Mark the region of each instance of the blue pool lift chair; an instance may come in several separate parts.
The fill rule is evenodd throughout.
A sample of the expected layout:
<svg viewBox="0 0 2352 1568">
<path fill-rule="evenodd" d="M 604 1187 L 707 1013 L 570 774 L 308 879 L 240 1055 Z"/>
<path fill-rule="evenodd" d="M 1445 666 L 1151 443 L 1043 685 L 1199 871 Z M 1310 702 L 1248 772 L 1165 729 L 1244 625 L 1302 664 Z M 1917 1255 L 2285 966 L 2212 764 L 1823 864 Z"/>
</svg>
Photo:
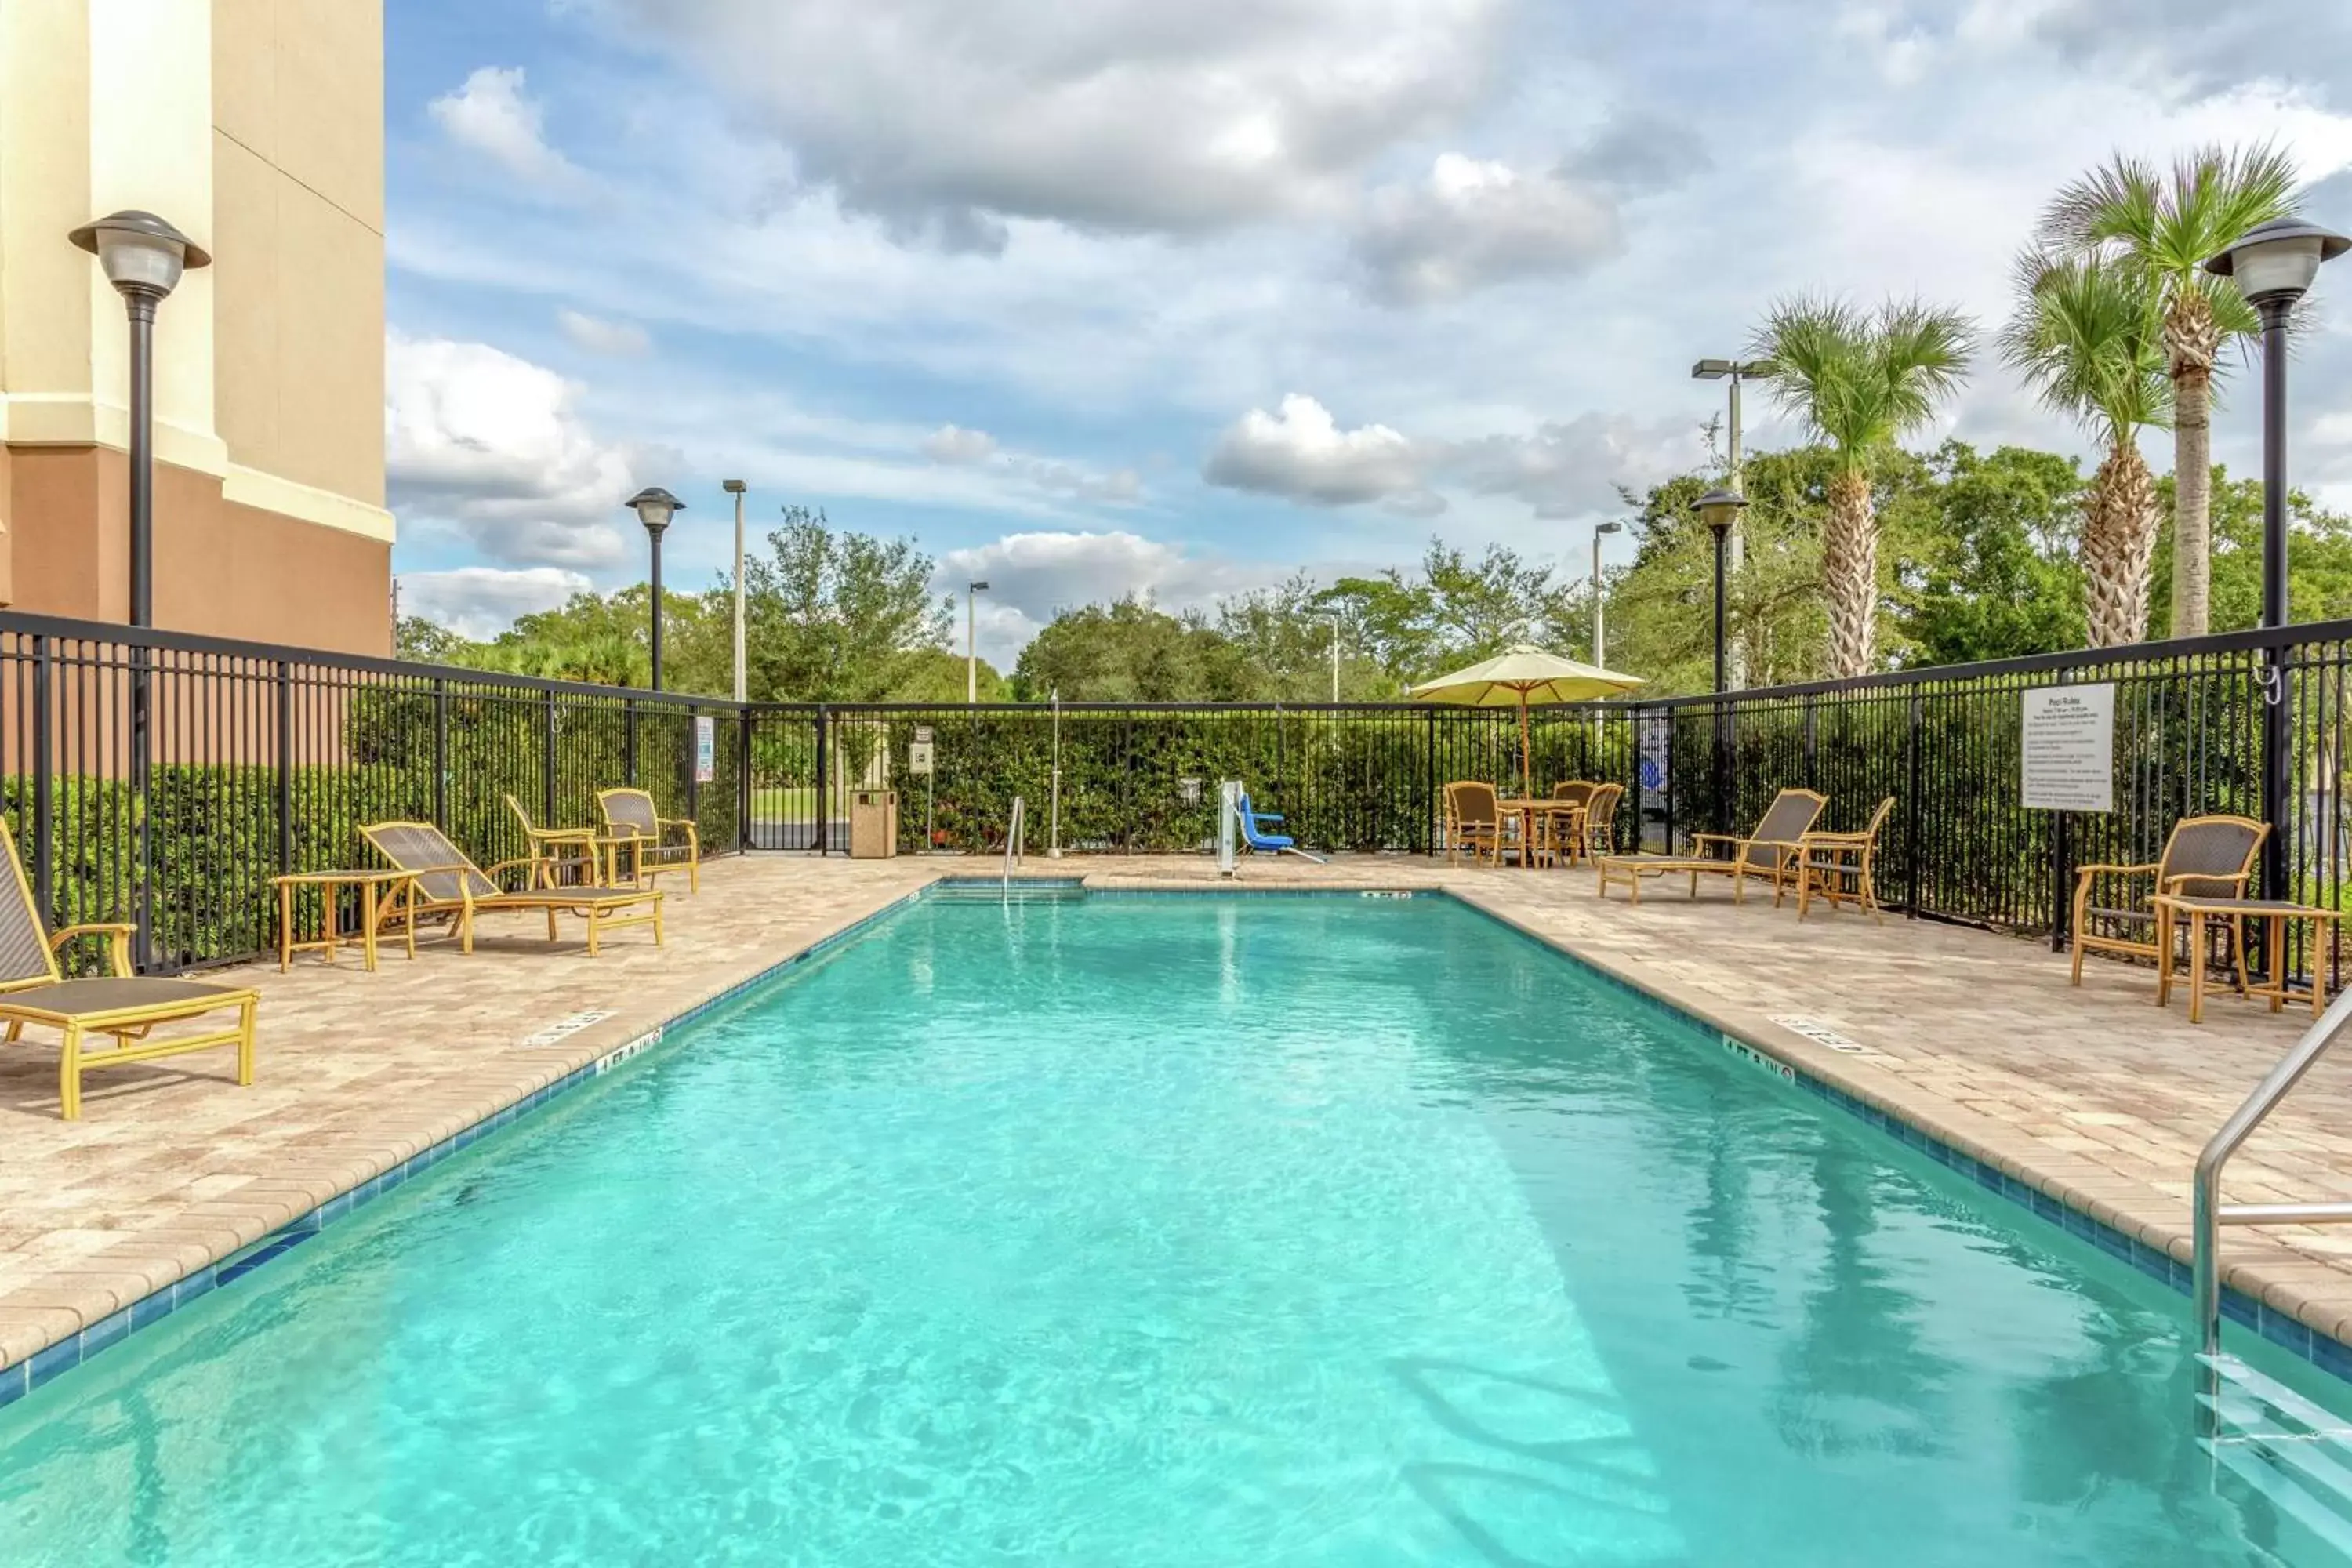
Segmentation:
<svg viewBox="0 0 2352 1568">
<path fill-rule="evenodd" d="M 1238 804 L 1238 820 L 1243 840 L 1252 851 L 1266 853 L 1291 853 L 1318 865 L 1328 863 L 1325 858 L 1297 847 L 1290 836 L 1267 831 L 1262 825 L 1267 823 L 1280 823 L 1283 819 L 1279 814 L 1263 814 L 1254 811 L 1248 795 L 1244 792 L 1240 795 Z"/>
</svg>

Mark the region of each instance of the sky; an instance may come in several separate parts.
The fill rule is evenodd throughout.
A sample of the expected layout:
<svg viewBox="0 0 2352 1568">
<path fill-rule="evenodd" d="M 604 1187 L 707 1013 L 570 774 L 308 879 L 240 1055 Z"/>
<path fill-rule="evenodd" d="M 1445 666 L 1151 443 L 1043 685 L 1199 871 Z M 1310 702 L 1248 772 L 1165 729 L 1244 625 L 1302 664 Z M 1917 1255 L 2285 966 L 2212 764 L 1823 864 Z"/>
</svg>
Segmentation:
<svg viewBox="0 0 2352 1568">
<path fill-rule="evenodd" d="M 480 637 L 579 590 L 643 580 L 646 542 L 624 501 L 656 483 L 688 503 L 664 543 L 667 584 L 710 586 L 731 563 L 730 479 L 743 479 L 754 548 L 788 504 L 824 509 L 836 526 L 919 541 L 944 594 L 981 578 L 980 651 L 1002 666 L 1059 609 L 1136 592 L 1179 610 L 1305 573 L 1317 580 L 1416 561 L 1431 537 L 1587 570 L 1595 522 L 1624 512 L 1618 494 L 1699 465 L 1723 384 L 1690 379 L 1694 360 L 1740 353 L 1772 302 L 1796 294 L 1924 298 L 1999 327 L 2013 258 L 2053 191 L 2117 151 L 2161 160 L 2206 142 L 2277 141 L 2310 184 L 2307 216 L 2352 232 L 2352 6 L 2270 0 L 401 0 L 387 5 L 387 466 L 403 606 Z M 2332 504 L 2352 509 L 2352 276 L 2315 293 L 2294 368 L 2293 477 Z M 2090 449 L 1987 352 L 1938 427 L 1917 437 Z M 2216 410 L 2216 458 L 2249 472 L 2259 464 L 2259 396 L 2242 371 Z M 1802 433 L 1749 388 L 1749 447 L 1790 445 Z M 2143 444 L 2168 472 L 2168 435 Z"/>
</svg>

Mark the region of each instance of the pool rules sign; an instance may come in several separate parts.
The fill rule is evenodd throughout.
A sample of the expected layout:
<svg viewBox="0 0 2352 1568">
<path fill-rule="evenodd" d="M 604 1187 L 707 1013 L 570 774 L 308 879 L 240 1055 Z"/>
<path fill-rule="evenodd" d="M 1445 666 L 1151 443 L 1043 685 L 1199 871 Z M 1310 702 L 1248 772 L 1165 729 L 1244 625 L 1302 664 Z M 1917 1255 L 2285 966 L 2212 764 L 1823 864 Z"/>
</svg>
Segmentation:
<svg viewBox="0 0 2352 1568">
<path fill-rule="evenodd" d="M 2115 688 L 2113 684 L 2057 685 L 2022 692 L 2021 796 L 2025 808 L 2103 812 L 2113 811 Z"/>
</svg>

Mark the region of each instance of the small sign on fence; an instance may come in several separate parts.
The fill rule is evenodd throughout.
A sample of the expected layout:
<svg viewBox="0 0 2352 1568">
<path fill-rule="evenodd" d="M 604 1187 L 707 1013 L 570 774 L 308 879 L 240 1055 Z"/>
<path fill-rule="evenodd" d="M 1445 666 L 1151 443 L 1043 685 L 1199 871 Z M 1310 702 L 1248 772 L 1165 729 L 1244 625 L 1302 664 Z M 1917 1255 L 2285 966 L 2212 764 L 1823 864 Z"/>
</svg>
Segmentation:
<svg viewBox="0 0 2352 1568">
<path fill-rule="evenodd" d="M 933 727 L 929 725 L 914 726 L 912 740 L 914 743 L 928 746 L 934 742 Z"/>
<path fill-rule="evenodd" d="M 919 739 L 910 742 L 908 750 L 908 767 L 910 773 L 919 776 L 931 775 L 934 770 L 933 743 L 926 739 Z"/>
<path fill-rule="evenodd" d="M 1669 757 L 1671 740 L 1671 719 L 1662 715 L 1643 715 L 1640 721 L 1639 738 L 1639 784 L 1643 792 L 1664 794 L 1669 787 Z"/>
<path fill-rule="evenodd" d="M 695 779 L 698 784 L 715 782 L 715 718 L 709 716 L 698 716 L 696 720 Z"/>
<path fill-rule="evenodd" d="M 2048 810 L 2107 812 L 2113 810 L 2115 685 L 2104 683 L 2037 688 L 2022 692 L 2021 801 L 2025 807 Z"/>
</svg>

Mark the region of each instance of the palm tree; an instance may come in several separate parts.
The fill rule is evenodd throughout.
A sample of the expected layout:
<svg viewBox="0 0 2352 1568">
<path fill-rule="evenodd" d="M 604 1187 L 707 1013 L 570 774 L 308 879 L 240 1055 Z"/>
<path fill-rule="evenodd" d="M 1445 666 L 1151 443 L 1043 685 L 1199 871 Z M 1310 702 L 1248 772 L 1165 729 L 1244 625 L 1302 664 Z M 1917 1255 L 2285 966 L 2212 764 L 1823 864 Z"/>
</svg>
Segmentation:
<svg viewBox="0 0 2352 1568">
<path fill-rule="evenodd" d="M 1873 458 L 1928 420 L 1963 381 L 1974 337 L 1974 326 L 1965 314 L 1913 301 L 1888 300 L 1874 314 L 1842 300 L 1799 297 L 1777 303 L 1752 342 L 1751 353 L 1778 363 L 1778 374 L 1769 384 L 1780 406 L 1801 416 L 1833 454 L 1823 530 L 1823 570 L 1829 620 L 1829 672 L 1838 679 L 1865 674 L 1874 662 L 1874 623 L 1877 602 L 1876 526 L 1870 474 Z"/>
<path fill-rule="evenodd" d="M 2228 279 L 2203 273 L 2201 264 L 2254 226 L 2295 210 L 2294 165 L 2284 152 L 2267 143 L 2246 151 L 2210 145 L 2176 161 L 2168 179 L 2150 163 L 2121 155 L 2061 190 L 2042 216 L 2039 237 L 2046 248 L 2082 258 L 2103 258 L 2137 272 L 2159 297 L 2174 407 L 2176 506 L 2171 636 L 2200 636 L 2208 629 L 2210 551 L 2210 387 L 2222 345 L 2258 330 L 2258 319 Z"/>
<path fill-rule="evenodd" d="M 2016 269 L 2017 310 L 2000 338 L 2003 355 L 2050 406 L 2084 421 L 2105 437 L 2107 447 L 2084 501 L 2081 551 L 2089 646 L 2098 647 L 2137 642 L 2145 637 L 2149 587 L 2148 571 L 2158 522 L 2155 479 L 2136 442 L 2138 429 L 2168 423 L 2170 393 L 2160 296 L 2139 271 L 2109 258 L 2061 258 L 2031 250 L 2021 258 Z"/>
</svg>

